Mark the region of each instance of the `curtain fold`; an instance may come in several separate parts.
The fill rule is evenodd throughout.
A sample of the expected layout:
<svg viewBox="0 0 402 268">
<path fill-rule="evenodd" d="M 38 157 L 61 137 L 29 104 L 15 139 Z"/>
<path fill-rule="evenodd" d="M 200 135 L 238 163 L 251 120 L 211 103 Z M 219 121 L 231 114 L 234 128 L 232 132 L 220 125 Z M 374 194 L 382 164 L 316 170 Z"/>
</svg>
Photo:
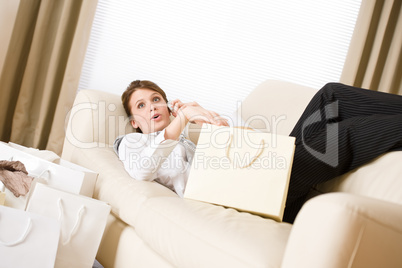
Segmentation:
<svg viewBox="0 0 402 268">
<path fill-rule="evenodd" d="M 374 90 L 402 95 L 402 29 L 402 1 L 398 0 L 363 0 L 350 46 L 340 81 L 349 85 L 366 88 Z"/>
<path fill-rule="evenodd" d="M 78 86 L 81 69 L 98 0 L 21 0 L 9 46 L 0 79 L 0 87 L 2 94 L 0 110 L 0 118 L 3 122 L 0 126 L 1 140 L 6 142 L 10 141 L 30 147 L 52 150 L 60 155 L 64 138 L 64 122 L 73 102 Z"/>
</svg>

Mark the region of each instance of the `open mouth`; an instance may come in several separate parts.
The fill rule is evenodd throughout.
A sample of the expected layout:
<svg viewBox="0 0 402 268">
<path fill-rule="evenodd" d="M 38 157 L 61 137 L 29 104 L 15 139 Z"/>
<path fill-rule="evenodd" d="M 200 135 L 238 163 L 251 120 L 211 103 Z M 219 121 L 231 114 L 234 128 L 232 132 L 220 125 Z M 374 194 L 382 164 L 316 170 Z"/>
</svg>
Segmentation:
<svg viewBox="0 0 402 268">
<path fill-rule="evenodd" d="M 157 119 L 161 116 L 158 114 L 157 114 L 153 116 L 152 119 Z"/>
</svg>

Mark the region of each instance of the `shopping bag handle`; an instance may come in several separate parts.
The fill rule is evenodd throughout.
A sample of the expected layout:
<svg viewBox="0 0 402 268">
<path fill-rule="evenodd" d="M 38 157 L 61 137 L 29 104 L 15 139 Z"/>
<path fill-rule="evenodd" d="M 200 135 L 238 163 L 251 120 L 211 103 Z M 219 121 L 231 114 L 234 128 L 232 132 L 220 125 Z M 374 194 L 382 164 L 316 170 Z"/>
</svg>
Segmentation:
<svg viewBox="0 0 402 268">
<path fill-rule="evenodd" d="M 246 168 L 252 165 L 256 160 L 261 155 L 263 151 L 265 146 L 265 142 L 264 139 L 261 139 L 260 146 L 255 156 L 252 157 L 250 163 L 240 167 L 242 169 Z M 229 137 L 226 147 L 226 156 L 229 160 L 231 163 L 232 161 L 229 154 L 231 145 L 233 141 L 233 135 L 232 133 Z"/>
<path fill-rule="evenodd" d="M 19 238 L 13 242 L 5 242 L 0 240 L 0 245 L 6 246 L 7 247 L 11 247 L 16 245 L 24 241 L 28 234 L 31 229 L 32 225 L 32 220 L 29 216 L 27 226 L 25 229 L 25 230 Z"/>
<path fill-rule="evenodd" d="M 49 169 L 46 169 L 42 171 L 37 177 L 37 178 L 41 178 L 45 173 L 48 173 L 48 179 L 50 178 L 50 174 L 51 174 Z M 8 161 L 14 161 L 14 156 L 11 156 Z"/>
<path fill-rule="evenodd" d="M 51 178 L 50 177 L 50 170 L 48 169 L 46 169 L 42 171 L 37 177 L 38 179 L 41 178 L 42 178 L 42 177 L 46 172 L 48 174 L 48 178 L 47 179 Z"/>
<path fill-rule="evenodd" d="M 65 241 L 61 241 L 63 245 L 67 245 L 75 234 L 80 224 L 82 219 L 82 215 L 85 211 L 85 207 L 83 204 L 78 211 L 77 214 L 76 221 L 70 233 Z M 58 200 L 59 211 L 59 215 L 58 219 L 60 223 L 61 222 L 63 218 L 64 212 L 62 201 L 62 200 L 60 197 Z"/>
</svg>

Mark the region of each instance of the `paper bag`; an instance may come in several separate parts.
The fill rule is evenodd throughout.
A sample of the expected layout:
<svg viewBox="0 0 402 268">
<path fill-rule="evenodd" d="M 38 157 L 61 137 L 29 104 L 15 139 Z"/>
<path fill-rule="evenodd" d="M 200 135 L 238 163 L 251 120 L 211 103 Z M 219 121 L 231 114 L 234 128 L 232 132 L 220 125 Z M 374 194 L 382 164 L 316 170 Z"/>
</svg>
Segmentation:
<svg viewBox="0 0 402 268">
<path fill-rule="evenodd" d="M 105 229 L 107 218 L 111 209 L 109 205 L 101 201 L 86 197 L 65 192 L 52 188 L 38 182 L 28 203 L 27 211 L 33 212 L 59 220 L 61 225 L 61 234 L 57 254 L 55 267 L 92 267 Z"/>
<path fill-rule="evenodd" d="M 0 191 L 2 191 L 3 191 L 4 196 L 3 205 L 14 208 L 18 209 L 25 210 L 27 204 L 33 189 L 34 189 L 35 186 L 37 182 L 41 182 L 45 183 L 49 180 L 44 176 L 49 176 L 45 169 L 45 171 L 37 177 L 31 176 L 33 179 L 31 183 L 31 187 L 29 191 L 26 195 L 17 197 L 8 189 L 6 188 L 4 184 L 0 182 Z M 1 203 L 1 196 L 2 196 L 1 192 L 0 193 L 0 205 Z"/>
<path fill-rule="evenodd" d="M 83 181 L 79 194 L 89 197 L 92 197 L 97 179 L 98 177 L 98 173 L 86 168 L 73 163 L 63 159 L 59 159 L 59 160 L 58 164 L 63 167 L 71 169 L 78 172 L 83 173 Z M 74 193 L 76 192 L 71 192 Z"/>
<path fill-rule="evenodd" d="M 0 205 L 4 205 L 5 201 L 5 192 L 4 192 L 0 190 Z"/>
<path fill-rule="evenodd" d="M 186 198 L 207 202 L 237 209 L 277 220 L 282 221 L 289 183 L 295 145 L 295 139 L 291 137 L 259 132 L 253 130 L 241 128 L 222 127 L 210 125 L 204 125 L 198 141 L 189 176 L 184 196 Z"/>
<path fill-rule="evenodd" d="M 36 180 L 55 188 L 72 193 L 79 194 L 92 197 L 98 174 L 88 169 L 79 166 L 64 160 L 60 160 L 60 164 L 53 163 L 19 149 L 7 145 L 8 144 L 0 143 L 0 160 L 19 161 L 24 164 L 29 176 L 36 178 L 31 188 L 32 190 Z M 5 202 L 5 206 L 9 206 L 14 208 L 25 209 L 30 194 L 16 198 L 8 189 L 5 190 L 7 197 Z"/>
<path fill-rule="evenodd" d="M 78 165 L 63 159 L 58 156 L 58 155 L 51 151 L 45 150 L 39 150 L 34 148 L 30 148 L 10 142 L 7 144 L 11 147 L 30 154 L 36 156 L 40 158 L 67 168 L 84 173 L 84 181 L 81 188 L 79 193 L 86 196 L 91 197 L 93 196 L 94 186 L 97 180 L 98 174 L 91 170 Z"/>
<path fill-rule="evenodd" d="M 5 268 L 23 267 L 42 268 L 50 268 L 54 267 L 60 232 L 60 225 L 57 220 L 31 213 L 3 206 L 0 206 L 0 267 Z"/>
</svg>

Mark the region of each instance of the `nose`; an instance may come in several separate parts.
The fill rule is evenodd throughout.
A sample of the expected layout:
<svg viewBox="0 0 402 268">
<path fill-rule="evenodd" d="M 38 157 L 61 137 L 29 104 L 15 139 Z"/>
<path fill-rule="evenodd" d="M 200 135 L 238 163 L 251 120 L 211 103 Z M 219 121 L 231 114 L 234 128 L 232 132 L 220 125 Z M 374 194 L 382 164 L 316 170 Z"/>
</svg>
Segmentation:
<svg viewBox="0 0 402 268">
<path fill-rule="evenodd" d="M 155 104 L 150 104 L 150 111 L 156 110 L 156 108 L 157 108 Z"/>
</svg>

